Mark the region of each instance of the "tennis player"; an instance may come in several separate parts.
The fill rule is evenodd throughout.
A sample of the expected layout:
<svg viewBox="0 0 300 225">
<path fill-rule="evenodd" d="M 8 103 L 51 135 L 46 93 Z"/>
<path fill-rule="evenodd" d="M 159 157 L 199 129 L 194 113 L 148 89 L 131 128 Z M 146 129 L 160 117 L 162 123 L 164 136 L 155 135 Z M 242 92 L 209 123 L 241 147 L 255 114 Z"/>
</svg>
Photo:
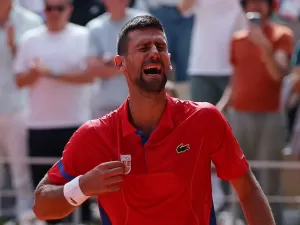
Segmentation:
<svg viewBox="0 0 300 225">
<path fill-rule="evenodd" d="M 34 211 L 37 217 L 42 220 L 60 219 L 68 215 L 91 196 L 98 196 L 99 206 L 103 225 L 216 225 L 212 198 L 211 175 L 211 161 L 215 166 L 219 177 L 230 182 L 235 189 L 239 198 L 246 218 L 249 225 L 275 225 L 269 205 L 246 160 L 225 119 L 213 105 L 206 103 L 197 103 L 189 101 L 182 101 L 168 96 L 165 91 L 168 72 L 172 70 L 165 32 L 159 20 L 151 16 L 139 16 L 128 22 L 120 32 L 117 45 L 118 54 L 115 58 L 115 64 L 127 79 L 130 95 L 120 108 L 99 119 L 86 122 L 76 131 L 65 148 L 61 160 L 54 165 L 41 181 L 36 190 L 35 196 Z"/>
</svg>

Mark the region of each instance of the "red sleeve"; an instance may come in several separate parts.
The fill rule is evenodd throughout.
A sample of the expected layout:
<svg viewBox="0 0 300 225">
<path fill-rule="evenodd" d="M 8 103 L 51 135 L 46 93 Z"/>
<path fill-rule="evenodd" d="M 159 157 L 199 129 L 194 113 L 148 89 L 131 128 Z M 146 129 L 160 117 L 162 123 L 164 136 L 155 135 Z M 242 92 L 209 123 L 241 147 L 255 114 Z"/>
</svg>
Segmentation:
<svg viewBox="0 0 300 225">
<path fill-rule="evenodd" d="M 209 104 L 209 106 L 206 111 L 207 111 L 209 126 L 208 131 L 211 138 L 210 143 L 211 146 L 210 151 L 210 156 L 216 168 L 217 174 L 220 179 L 225 180 L 232 180 L 240 177 L 244 175 L 248 172 L 249 166 L 245 157 L 238 143 L 234 137 L 231 128 L 226 120 L 221 113 L 217 110 L 215 106 Z"/>
<path fill-rule="evenodd" d="M 62 157 L 48 172 L 48 176 L 51 181 L 56 184 L 64 184 L 76 177 L 85 173 L 92 169 L 100 163 L 99 158 L 99 147 L 98 143 L 99 137 L 93 123 L 93 121 L 88 121 L 79 128 L 73 135 L 70 139 L 65 148 L 63 152 Z"/>
</svg>

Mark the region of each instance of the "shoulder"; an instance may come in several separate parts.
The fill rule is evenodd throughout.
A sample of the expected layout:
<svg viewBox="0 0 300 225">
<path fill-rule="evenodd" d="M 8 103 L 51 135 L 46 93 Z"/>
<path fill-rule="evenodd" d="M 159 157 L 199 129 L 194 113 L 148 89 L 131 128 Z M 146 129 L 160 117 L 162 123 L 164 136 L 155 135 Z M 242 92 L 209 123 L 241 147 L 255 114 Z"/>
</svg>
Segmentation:
<svg viewBox="0 0 300 225">
<path fill-rule="evenodd" d="M 108 22 L 109 20 L 109 14 L 107 13 L 105 13 L 101 15 L 96 18 L 92 19 L 86 26 L 89 30 L 93 32 L 103 29 Z"/>
<path fill-rule="evenodd" d="M 109 131 L 112 130 L 116 120 L 117 113 L 114 111 L 100 118 L 92 120 L 90 120 L 86 122 L 80 127 L 78 131 L 83 135 L 91 135 L 95 136 L 96 135 L 100 137 L 104 135 L 106 136 L 108 133 L 112 133 Z"/>
<path fill-rule="evenodd" d="M 236 31 L 233 35 L 232 40 L 232 42 L 235 42 L 247 39 L 249 33 L 247 29 L 243 29 L 243 30 Z"/>
<path fill-rule="evenodd" d="M 128 8 L 127 13 L 129 15 L 133 18 L 138 16 L 149 15 L 150 15 L 150 13 L 145 11 L 132 8 Z"/>
<path fill-rule="evenodd" d="M 196 105 L 198 116 L 198 118 L 204 121 L 206 121 L 210 122 L 210 123 L 215 121 L 221 117 L 221 113 L 219 111 L 213 104 L 206 102 L 194 102 L 195 106 Z"/>
<path fill-rule="evenodd" d="M 88 148 L 89 145 L 92 149 L 108 149 L 111 147 L 115 137 L 114 138 L 115 128 L 113 122 L 114 117 L 113 119 L 108 116 L 97 119 L 91 120 L 90 120 L 81 125 L 73 135 L 71 139 L 72 142 L 77 146 L 81 146 L 84 144 Z"/>
<path fill-rule="evenodd" d="M 204 123 L 212 123 L 217 120 L 215 119 L 219 119 L 222 117 L 221 114 L 217 108 L 213 105 L 209 103 L 205 102 L 184 101 L 177 99 L 173 98 L 173 103 L 174 105 L 173 109 L 174 113 L 175 121 L 181 121 L 190 120 L 199 122 Z"/>
<path fill-rule="evenodd" d="M 90 123 L 92 124 L 92 128 L 89 128 L 94 130 L 99 138 L 103 139 L 105 142 L 114 140 L 117 133 L 118 122 L 120 117 L 120 114 L 119 109 L 117 109 L 102 117 L 94 120 L 91 120 Z"/>
<path fill-rule="evenodd" d="M 285 36 L 287 36 L 291 38 L 293 37 L 293 33 L 292 29 L 289 28 L 289 27 L 279 24 L 274 24 L 270 25 L 272 26 L 273 31 L 275 35 L 280 37 Z"/>
<path fill-rule="evenodd" d="M 71 22 L 68 26 L 69 31 L 73 32 L 73 34 L 78 35 L 87 35 L 88 33 L 88 29 L 86 27 L 82 26 L 72 23 Z"/>
<path fill-rule="evenodd" d="M 14 6 L 14 9 L 19 18 L 22 22 L 23 24 L 26 23 L 27 23 L 33 26 L 41 25 L 43 22 L 42 18 L 36 14 L 22 7 L 18 6 Z"/>
<path fill-rule="evenodd" d="M 40 26 L 35 28 L 34 28 L 27 31 L 22 35 L 21 42 L 22 45 L 27 44 L 33 43 L 37 40 L 44 34 L 45 34 L 46 30 L 45 26 Z"/>
<path fill-rule="evenodd" d="M 175 106 L 175 108 L 182 108 L 182 110 L 186 111 L 190 111 L 194 112 L 198 111 L 200 112 L 209 111 L 213 111 L 217 110 L 215 106 L 210 103 L 206 102 L 198 102 L 187 100 L 182 100 L 175 98 L 171 98 L 172 100 L 172 102 Z"/>
</svg>

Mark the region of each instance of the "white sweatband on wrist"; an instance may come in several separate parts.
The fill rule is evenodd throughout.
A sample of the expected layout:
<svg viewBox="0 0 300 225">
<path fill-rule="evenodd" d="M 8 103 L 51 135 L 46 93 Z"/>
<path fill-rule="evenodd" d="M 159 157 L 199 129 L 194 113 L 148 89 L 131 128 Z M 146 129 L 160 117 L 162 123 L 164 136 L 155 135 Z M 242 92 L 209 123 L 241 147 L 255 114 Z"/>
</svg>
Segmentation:
<svg viewBox="0 0 300 225">
<path fill-rule="evenodd" d="M 81 189 L 80 190 L 79 180 L 81 176 L 78 176 L 69 182 L 64 185 L 63 192 L 66 199 L 72 206 L 79 206 L 90 197 L 85 195 L 84 195 Z"/>
</svg>

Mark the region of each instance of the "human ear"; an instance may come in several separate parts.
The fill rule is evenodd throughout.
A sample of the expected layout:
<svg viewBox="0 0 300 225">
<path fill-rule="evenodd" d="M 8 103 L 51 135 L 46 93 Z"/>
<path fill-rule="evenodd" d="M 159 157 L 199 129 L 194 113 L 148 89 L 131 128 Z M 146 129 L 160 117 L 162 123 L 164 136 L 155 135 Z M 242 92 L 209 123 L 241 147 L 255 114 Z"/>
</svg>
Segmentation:
<svg viewBox="0 0 300 225">
<path fill-rule="evenodd" d="M 115 58 L 115 64 L 117 68 L 119 71 L 124 73 L 126 69 L 126 65 L 125 58 L 123 56 L 117 55 Z"/>
</svg>

